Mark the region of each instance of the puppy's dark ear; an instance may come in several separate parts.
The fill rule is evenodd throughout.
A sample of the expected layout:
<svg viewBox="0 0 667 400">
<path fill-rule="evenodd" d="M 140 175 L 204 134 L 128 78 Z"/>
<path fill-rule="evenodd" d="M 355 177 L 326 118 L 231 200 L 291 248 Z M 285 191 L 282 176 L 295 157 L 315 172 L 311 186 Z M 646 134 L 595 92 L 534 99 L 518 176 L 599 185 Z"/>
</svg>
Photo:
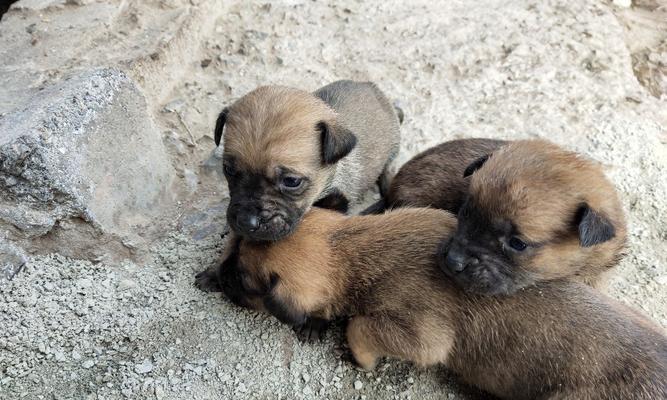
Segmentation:
<svg viewBox="0 0 667 400">
<path fill-rule="evenodd" d="M 578 208 L 576 219 L 578 227 L 580 245 L 583 247 L 588 247 L 605 242 L 611 239 L 615 236 L 615 229 L 612 223 L 608 218 L 592 209 L 585 203 Z"/>
<path fill-rule="evenodd" d="M 333 164 L 350 153 L 356 145 L 357 139 L 355 135 L 350 131 L 337 125 L 333 125 L 322 121 L 317 124 L 317 130 L 320 134 L 321 142 L 321 148 L 322 160 L 324 164 Z"/>
<path fill-rule="evenodd" d="M 221 139 L 223 131 L 224 126 L 226 122 L 227 116 L 229 110 L 228 108 L 224 108 L 220 113 L 216 121 L 216 123 L 214 133 L 214 138 L 216 146 L 219 146 Z"/>
<path fill-rule="evenodd" d="M 471 175 L 477 170 L 482 167 L 482 166 L 487 160 L 491 156 L 487 154 L 477 159 L 470 164 L 465 170 L 463 176 L 464 178 L 467 177 Z"/>
</svg>

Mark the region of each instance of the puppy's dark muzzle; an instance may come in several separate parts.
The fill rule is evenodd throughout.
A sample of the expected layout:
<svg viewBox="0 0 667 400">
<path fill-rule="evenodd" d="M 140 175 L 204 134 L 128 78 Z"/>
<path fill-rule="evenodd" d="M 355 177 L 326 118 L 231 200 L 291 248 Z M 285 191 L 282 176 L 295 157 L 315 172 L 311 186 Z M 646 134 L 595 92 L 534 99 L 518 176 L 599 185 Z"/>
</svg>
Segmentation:
<svg viewBox="0 0 667 400">
<path fill-rule="evenodd" d="M 442 245 L 439 254 L 439 260 L 440 268 L 448 275 L 455 275 L 460 273 L 470 267 L 475 267 L 480 264 L 477 258 L 468 256 L 464 250 L 451 240 Z"/>
<path fill-rule="evenodd" d="M 291 219 L 284 213 L 279 210 L 272 211 L 256 207 L 245 207 L 231 206 L 228 210 L 228 221 L 232 229 L 238 234 L 248 239 L 258 241 L 277 241 L 289 234 L 292 229 Z"/>
<path fill-rule="evenodd" d="M 260 221 L 257 215 L 250 213 L 238 213 L 236 219 L 236 225 L 241 231 L 246 232 L 254 232 L 258 230 L 260 226 Z"/>
</svg>

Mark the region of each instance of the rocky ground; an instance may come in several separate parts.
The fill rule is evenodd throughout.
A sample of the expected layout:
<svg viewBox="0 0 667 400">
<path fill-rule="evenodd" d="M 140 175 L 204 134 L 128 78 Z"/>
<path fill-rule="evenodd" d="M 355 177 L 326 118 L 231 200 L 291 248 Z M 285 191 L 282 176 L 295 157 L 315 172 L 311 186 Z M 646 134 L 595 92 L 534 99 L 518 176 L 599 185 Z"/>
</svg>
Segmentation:
<svg viewBox="0 0 667 400">
<path fill-rule="evenodd" d="M 461 386 L 442 368 L 419 369 L 404 362 L 386 361 L 369 374 L 353 367 L 338 327 L 320 344 L 302 344 L 272 317 L 235 308 L 215 294 L 204 294 L 193 288 L 193 276 L 220 254 L 227 192 L 217 173 L 212 134 L 216 114 L 223 106 L 260 84 L 277 83 L 312 89 L 339 78 L 376 81 L 385 92 L 400 103 L 406 114 L 398 166 L 417 152 L 446 139 L 477 136 L 500 138 L 547 138 L 603 162 L 622 195 L 630 227 L 629 251 L 610 283 L 609 294 L 636 307 L 667 327 L 667 99 L 665 80 L 667 31 L 661 23 L 665 4 L 638 0 L 632 9 L 621 7 L 624 2 L 580 1 L 466 1 L 362 2 L 346 0 L 330 4 L 298 0 L 273 3 L 228 2 L 220 9 L 202 1 L 64 1 L 62 6 L 39 8 L 39 0 L 23 1 L 38 11 L 10 10 L 0 24 L 19 24 L 24 14 L 42 21 L 29 33 L 40 41 L 54 40 L 47 24 L 65 10 L 76 12 L 92 6 L 105 10 L 104 35 L 88 40 L 78 53 L 42 70 L 39 63 L 26 63 L 26 70 L 37 71 L 41 82 L 60 82 L 63 67 L 73 72 L 89 63 L 124 68 L 145 94 L 150 123 L 160 135 L 174 172 L 175 193 L 167 215 L 154 220 L 161 234 L 149 237 L 144 255 L 119 262 L 82 260 L 55 254 L 32 255 L 12 280 L 0 282 L 0 399 L 203 399 L 224 398 L 247 399 L 477 399 L 485 397 Z M 127 61 L 158 26 L 180 23 L 195 15 L 184 27 L 196 30 L 198 18 L 210 17 L 196 47 L 184 39 L 163 51 L 158 65 L 139 56 Z M 0 106 L 8 108 L 20 100 L 20 94 L 0 99 Z M 194 7 L 195 13 L 178 14 L 187 7 Z M 106 59 L 103 48 L 115 49 Z"/>
</svg>

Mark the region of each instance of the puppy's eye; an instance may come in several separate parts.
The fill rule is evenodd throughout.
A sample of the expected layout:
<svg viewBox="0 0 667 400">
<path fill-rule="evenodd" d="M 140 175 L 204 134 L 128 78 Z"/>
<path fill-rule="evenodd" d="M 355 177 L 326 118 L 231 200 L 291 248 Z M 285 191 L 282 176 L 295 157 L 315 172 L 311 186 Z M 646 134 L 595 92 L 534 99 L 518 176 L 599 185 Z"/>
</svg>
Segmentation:
<svg viewBox="0 0 667 400">
<path fill-rule="evenodd" d="M 521 252 L 519 251 L 523 251 L 527 248 L 527 244 L 518 238 L 514 236 L 510 238 L 509 243 L 510 247 L 515 250 Z"/>
<path fill-rule="evenodd" d="M 285 187 L 290 189 L 294 189 L 298 188 L 302 185 L 303 181 L 303 179 L 302 178 L 286 176 L 281 179 L 281 185 Z"/>
<path fill-rule="evenodd" d="M 223 166 L 224 173 L 229 176 L 233 176 L 236 174 L 236 170 L 233 165 L 232 165 L 228 163 L 224 163 Z"/>
</svg>

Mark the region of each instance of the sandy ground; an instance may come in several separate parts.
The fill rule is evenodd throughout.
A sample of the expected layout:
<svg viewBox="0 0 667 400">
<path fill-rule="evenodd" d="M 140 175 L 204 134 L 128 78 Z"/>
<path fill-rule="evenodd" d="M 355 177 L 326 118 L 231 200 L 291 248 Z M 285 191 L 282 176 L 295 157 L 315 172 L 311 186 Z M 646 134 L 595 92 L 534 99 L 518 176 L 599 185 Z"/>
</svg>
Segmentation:
<svg viewBox="0 0 667 400">
<path fill-rule="evenodd" d="M 418 369 L 405 362 L 386 361 L 369 374 L 353 367 L 338 327 L 321 344 L 299 344 L 291 330 L 270 317 L 235 308 L 216 295 L 200 293 L 192 285 L 194 275 L 220 254 L 226 188 L 207 165 L 213 147 L 212 126 L 219 109 L 259 84 L 278 83 L 312 89 L 339 78 L 376 81 L 389 96 L 399 101 L 406 114 L 399 165 L 416 153 L 446 139 L 477 136 L 500 138 L 544 137 L 600 160 L 621 192 L 630 227 L 629 252 L 611 280 L 609 294 L 640 309 L 667 327 L 667 155 L 665 136 L 667 103 L 639 84 L 633 72 L 632 54 L 626 42 L 628 27 L 621 12 L 600 1 L 480 1 L 416 2 L 388 1 L 378 4 L 346 0 L 330 5 L 320 2 L 286 1 L 271 5 L 239 2 L 217 21 L 215 34 L 207 39 L 201 59 L 184 61 L 188 79 L 177 85 L 167 102 L 155 105 L 155 120 L 162 127 L 183 180 L 192 186 L 192 193 L 143 264 L 104 265 L 52 255 L 32 258 L 15 280 L 0 288 L 0 398 L 5 399 L 201 399 L 224 398 L 247 399 L 475 399 L 484 397 L 458 385 L 443 368 Z"/>
</svg>

